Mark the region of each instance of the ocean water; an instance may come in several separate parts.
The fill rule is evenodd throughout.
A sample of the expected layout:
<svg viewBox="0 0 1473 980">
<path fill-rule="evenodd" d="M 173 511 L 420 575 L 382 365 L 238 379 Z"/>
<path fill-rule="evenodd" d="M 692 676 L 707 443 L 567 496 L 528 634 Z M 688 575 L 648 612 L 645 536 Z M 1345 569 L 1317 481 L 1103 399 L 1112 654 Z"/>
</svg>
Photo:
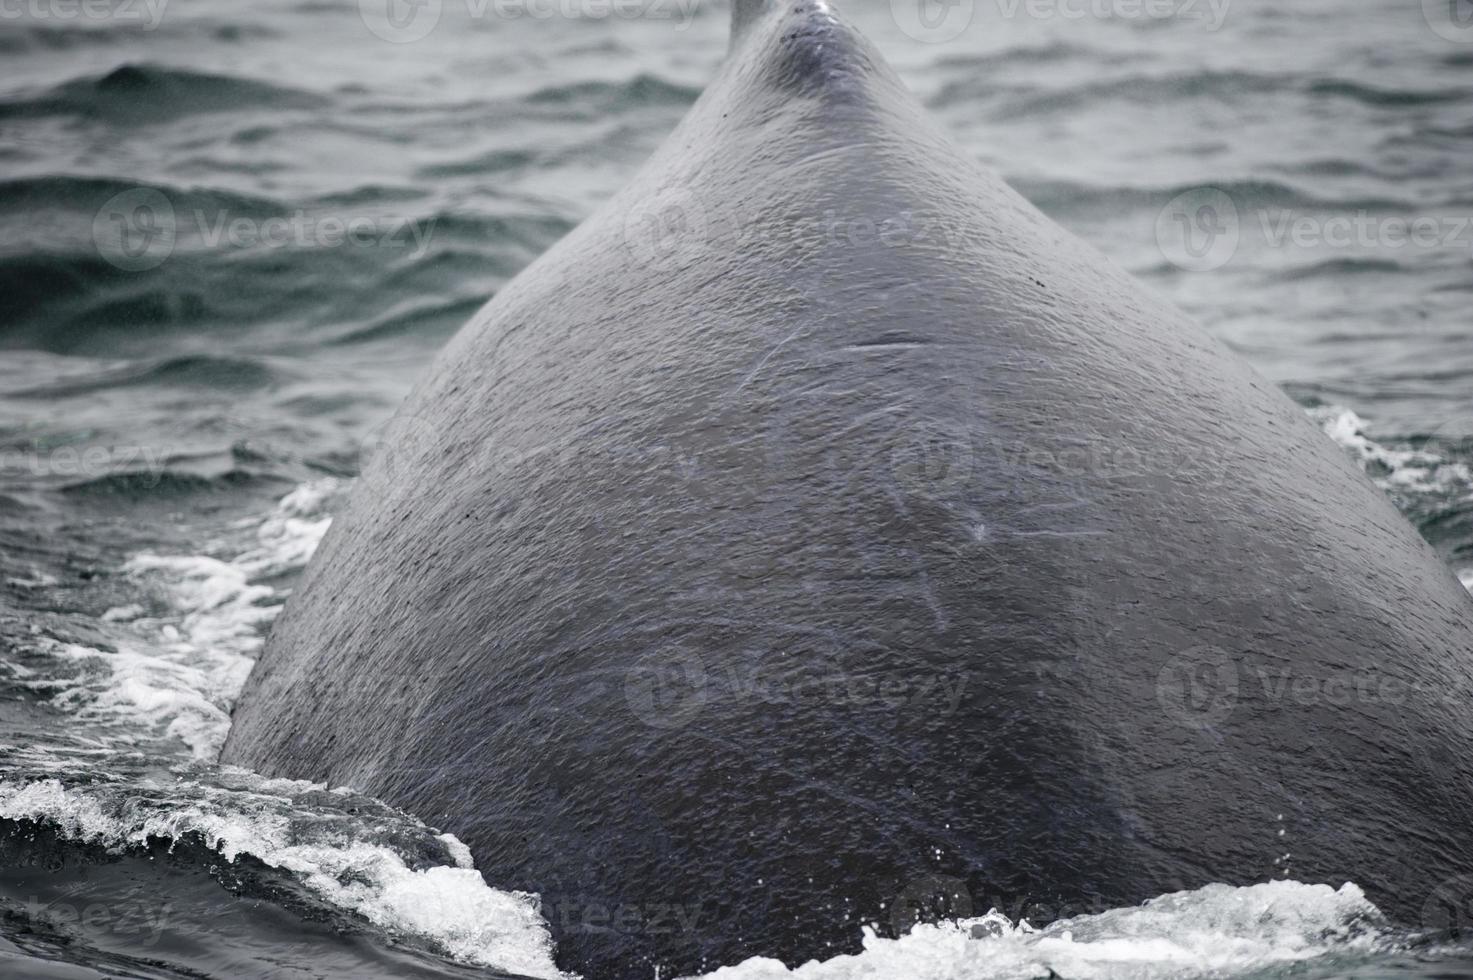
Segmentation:
<svg viewBox="0 0 1473 980">
<path fill-rule="evenodd" d="M 537 897 L 493 889 L 458 841 L 351 789 L 269 779 L 215 765 L 233 700 L 275 615 L 416 372 L 480 304 L 625 181 L 699 94 L 726 50 L 727 7 L 693 0 L 261 0 L 21 0 L 0 4 L 0 798 L 0 977 L 316 978 L 557 976 Z M 1289 393 L 1384 487 L 1449 564 L 1473 582 L 1473 19 L 1465 0 L 837 0 L 963 145 L 1055 218 L 1189 311 Z M 1435 890 L 1421 927 L 1388 924 L 1353 883 L 1277 881 L 1247 888 L 1215 886 L 1038 928 L 997 915 L 921 927 L 901 940 L 866 937 L 864 953 L 794 969 L 759 959 L 717 971 L 722 979 L 1473 976 L 1473 922 L 1468 895 Z"/>
</svg>

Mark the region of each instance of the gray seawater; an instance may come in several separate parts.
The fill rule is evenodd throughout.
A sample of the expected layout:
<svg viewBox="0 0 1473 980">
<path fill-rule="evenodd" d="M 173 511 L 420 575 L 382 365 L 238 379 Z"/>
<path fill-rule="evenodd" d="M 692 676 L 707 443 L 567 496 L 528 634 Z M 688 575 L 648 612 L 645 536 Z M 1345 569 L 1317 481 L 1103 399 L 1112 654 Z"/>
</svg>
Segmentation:
<svg viewBox="0 0 1473 980">
<path fill-rule="evenodd" d="M 346 788 L 268 780 L 213 765 L 233 699 L 274 615 L 415 373 L 474 310 L 627 179 L 697 96 L 726 50 L 727 8 L 682 0 L 261 0 L 7 0 L 0 9 L 0 977 L 432 977 L 553 975 L 546 928 L 534 899 L 489 888 L 454 839 Z M 1465 0 L 852 0 L 840 4 L 958 139 L 1057 220 L 1184 307 L 1292 395 L 1380 482 L 1453 568 L 1473 571 L 1473 16 Z M 1209 888 L 1030 932 L 1012 923 L 925 927 L 901 941 L 870 939 L 862 956 L 803 968 L 806 977 L 1472 976 L 1473 884 L 1429 881 L 1425 923 L 1385 924 L 1353 889 L 1284 880 L 1248 888 Z M 750 962 L 730 977 L 787 976 L 777 965 Z"/>
</svg>

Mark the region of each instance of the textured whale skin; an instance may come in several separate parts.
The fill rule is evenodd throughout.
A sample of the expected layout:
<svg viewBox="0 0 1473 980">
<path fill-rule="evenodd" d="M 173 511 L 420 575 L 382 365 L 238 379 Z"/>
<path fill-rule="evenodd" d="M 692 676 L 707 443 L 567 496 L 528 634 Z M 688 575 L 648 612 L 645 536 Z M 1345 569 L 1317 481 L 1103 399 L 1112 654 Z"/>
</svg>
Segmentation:
<svg viewBox="0 0 1473 980">
<path fill-rule="evenodd" d="M 222 761 L 371 792 L 464 839 L 491 885 L 540 893 L 562 966 L 593 978 L 673 976 L 765 954 L 790 963 L 857 950 L 864 924 L 892 936 L 918 918 L 1000 908 L 1040 919 L 1109 907 L 1215 881 L 1357 881 L 1388 914 L 1418 923 L 1442 881 L 1470 871 L 1470 598 L 1394 507 L 1288 399 L 1184 316 L 1045 217 L 936 130 L 873 48 L 823 3 L 739 3 L 730 57 L 716 80 L 630 185 L 516 278 L 454 338 L 415 388 L 287 604 L 239 701 Z"/>
</svg>

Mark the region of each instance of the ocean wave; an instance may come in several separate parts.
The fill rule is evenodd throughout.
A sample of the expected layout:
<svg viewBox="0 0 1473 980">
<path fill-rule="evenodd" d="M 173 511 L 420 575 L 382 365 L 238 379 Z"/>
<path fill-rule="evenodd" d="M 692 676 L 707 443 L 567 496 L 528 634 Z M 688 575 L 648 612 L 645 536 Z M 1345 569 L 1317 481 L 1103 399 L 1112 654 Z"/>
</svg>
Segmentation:
<svg viewBox="0 0 1473 980">
<path fill-rule="evenodd" d="M 33 645 L 22 667 L 28 677 L 19 684 L 47 697 L 51 706 L 97 728 L 122 745 L 169 741 L 185 744 L 196 759 L 214 759 L 229 728 L 229 711 L 263 642 L 263 630 L 279 613 L 286 594 L 274 583 L 304 566 L 329 525 L 328 506 L 340 491 L 339 481 L 329 478 L 293 489 L 255 529 L 252 544 L 233 556 L 135 554 L 121 569 L 145 595 L 158 597 L 164 614 L 149 616 L 144 602 L 131 602 L 106 610 L 100 618 L 113 626 L 107 645 L 90 645 L 41 636 Z M 149 472 L 149 493 L 157 494 L 161 474 Z M 101 481 L 88 481 L 93 493 Z"/>
<path fill-rule="evenodd" d="M 12 398 L 45 400 L 71 397 L 114 389 L 154 385 L 173 387 L 203 386 L 215 390 L 241 392 L 264 388 L 282 380 L 283 371 L 264 359 L 238 356 L 186 355 L 130 363 L 120 366 L 106 366 L 95 372 L 81 374 L 12 392 Z"/>
<path fill-rule="evenodd" d="M 143 34 L 151 33 L 174 42 L 195 42 L 215 40 L 233 44 L 245 41 L 268 41 L 281 36 L 279 32 L 260 23 L 225 21 L 208 18 L 186 20 L 164 16 L 165 10 L 161 4 L 152 11 L 143 3 L 134 3 L 128 15 L 93 26 L 82 23 L 4 20 L 0 27 L 0 53 L 20 55 L 69 51 L 89 47 L 116 47 Z"/>
<path fill-rule="evenodd" d="M 1387 445 L 1369 437 L 1370 424 L 1352 410 L 1338 405 L 1318 405 L 1307 410 L 1312 420 L 1318 423 L 1328 436 L 1348 452 L 1382 488 L 1393 495 L 1406 492 L 1426 494 L 1473 493 L 1473 473 L 1468 464 L 1443 454 L 1437 444 L 1424 442 L 1422 447 Z"/>
<path fill-rule="evenodd" d="M 996 102 L 992 114 L 995 119 L 1027 118 L 1045 114 L 1069 114 L 1088 106 L 1097 112 L 1101 104 L 1112 100 L 1151 106 L 1175 101 L 1209 99 L 1230 103 L 1247 99 L 1298 94 L 1315 99 L 1347 101 L 1374 108 L 1401 108 L 1467 101 L 1469 97 L 1465 87 L 1452 85 L 1433 89 L 1384 88 L 1345 78 L 1307 78 L 1301 73 L 1201 69 L 1153 74 L 1131 74 L 1113 78 L 1095 79 L 1056 89 L 1040 90 L 1035 87 L 1001 87 L 985 76 L 989 61 L 980 62 L 984 75 L 951 82 L 931 99 L 932 105 L 940 106 L 983 99 Z M 1005 68 L 1005 59 L 991 67 Z"/>
<path fill-rule="evenodd" d="M 694 102 L 701 92 L 701 88 L 682 85 L 645 72 L 623 81 L 585 81 L 542 88 L 526 97 L 524 102 L 534 105 L 576 106 L 579 114 L 601 116 L 605 114 L 634 107 L 653 106 L 685 106 Z"/>
<path fill-rule="evenodd" d="M 1168 101 L 1208 98 L 1226 101 L 1282 92 L 1294 83 L 1291 75 L 1237 70 L 1217 71 L 1203 69 L 1154 75 L 1134 74 L 1111 79 L 1099 79 L 1050 91 L 1026 90 L 1012 93 L 1002 106 L 994 110 L 995 117 L 1003 119 L 1035 116 L 1042 113 L 1070 112 L 1086 105 L 1097 106 L 1110 99 L 1153 106 Z M 950 93 L 952 97 L 975 99 L 976 93 L 967 91 L 967 83 L 958 83 L 960 88 Z"/>
<path fill-rule="evenodd" d="M 204 73 L 152 63 L 126 63 L 105 74 L 73 79 L 48 89 L 0 101 L 0 120 L 70 115 L 112 123 L 133 125 L 162 123 L 193 115 L 268 108 L 274 113 L 286 110 L 320 108 L 331 103 L 319 94 L 240 77 Z"/>
<path fill-rule="evenodd" d="M 69 212 L 84 216 L 88 224 L 85 240 L 90 237 L 90 225 L 99 210 L 112 199 L 126 192 L 156 192 L 162 195 L 176 211 L 228 212 L 233 217 L 264 218 L 283 213 L 289 206 L 283 201 L 226 190 L 176 185 L 153 181 L 142 181 L 96 175 L 58 173 L 0 179 L 0 216 L 10 213 L 28 216 L 42 210 Z M 36 239 L 23 240 L 28 247 L 34 248 Z M 14 245 L 4 251 L 15 252 Z"/>
<path fill-rule="evenodd" d="M 420 167 L 416 173 L 419 177 L 429 179 L 451 177 L 488 175 L 517 170 L 537 164 L 540 155 L 532 149 L 498 149 L 480 153 L 468 158 Z"/>
<path fill-rule="evenodd" d="M 1462 543 L 1473 520 L 1473 432 L 1468 429 L 1466 416 L 1435 431 L 1395 438 L 1371 438 L 1372 424 L 1347 408 L 1334 404 L 1309 407 L 1310 417 L 1361 466 L 1372 480 L 1389 496 L 1452 567 L 1463 586 L 1473 592 L 1473 557 Z"/>
<path fill-rule="evenodd" d="M 233 471 L 222 476 L 213 478 L 191 473 L 168 470 L 137 469 L 119 471 L 88 479 L 67 483 L 60 487 L 61 492 L 73 498 L 104 498 L 112 502 L 148 499 L 156 501 L 214 492 L 222 482 L 250 479 L 248 475 Z"/>
<path fill-rule="evenodd" d="M 487 294 L 445 300 L 412 300 L 394 307 L 364 324 L 355 324 L 326 343 L 337 345 L 379 341 L 409 334 L 422 335 L 427 334 L 434 335 L 449 334 L 465 323 L 489 299 Z"/>
<path fill-rule="evenodd" d="M 1422 269 L 1392 259 L 1361 257 L 1338 257 L 1308 263 L 1274 271 L 1269 274 L 1270 278 L 1284 282 L 1293 282 L 1324 278 L 1339 279 L 1348 276 L 1373 275 L 1405 275 L 1418 273 Z"/>
<path fill-rule="evenodd" d="M 994 911 L 985 916 L 935 925 L 919 924 L 904 938 L 883 940 L 867 930 L 862 953 L 788 969 L 775 960 L 758 958 L 705 975 L 704 980 L 857 980 L 898 977 L 908 980 L 1023 980 L 1042 977 L 1066 977 L 1072 980 L 1157 980 L 1248 975 L 1275 966 L 1298 964 L 1334 954 L 1381 952 L 1401 946 L 1386 930 L 1381 914 L 1356 885 L 1348 883 L 1339 887 L 1283 880 L 1242 887 L 1217 884 L 1158 897 L 1140 906 L 1058 921 L 1038 930 Z"/>
<path fill-rule="evenodd" d="M 1335 197 L 1313 192 L 1296 183 L 1284 180 L 1235 178 L 1182 184 L 1132 186 L 1088 183 L 1070 180 L 1042 179 L 1023 174 L 1006 174 L 1008 182 L 1043 210 L 1097 210 L 1113 215 L 1132 210 L 1159 210 L 1175 197 L 1207 188 L 1223 191 L 1239 208 L 1252 209 L 1272 208 L 1335 213 L 1362 211 L 1387 212 L 1398 214 L 1414 213 L 1433 205 L 1426 201 L 1364 195 L 1349 197 Z M 1459 201 L 1447 201 L 1448 206 L 1456 206 Z"/>
<path fill-rule="evenodd" d="M 245 771 L 186 771 L 160 785 L 139 784 L 66 786 L 57 778 L 0 781 L 0 818 L 54 831 L 76 844 L 100 844 L 117 851 L 146 853 L 151 841 L 203 844 L 213 859 L 235 864 L 247 856 L 293 877 L 318 901 L 362 918 L 387 933 L 417 939 L 438 953 L 459 962 L 539 978 L 562 978 L 551 959 L 551 938 L 534 896 L 489 888 L 470 862 L 466 847 L 449 835 L 438 835 L 412 817 L 350 791 L 299 781 L 266 779 Z"/>
<path fill-rule="evenodd" d="M 1308 94 L 1348 100 L 1376 108 L 1399 108 L 1467 101 L 1470 97 L 1466 86 L 1452 86 L 1436 89 L 1397 89 L 1375 86 L 1358 81 L 1345 79 L 1320 79 L 1306 83 L 1303 88 Z"/>
<path fill-rule="evenodd" d="M 1124 56 L 1055 39 L 1040 43 L 1017 45 L 996 51 L 979 54 L 945 54 L 931 62 L 938 69 L 963 69 L 969 74 L 988 71 L 995 68 L 1053 63 L 1072 60 L 1082 60 L 1097 64 L 1123 60 Z"/>
</svg>

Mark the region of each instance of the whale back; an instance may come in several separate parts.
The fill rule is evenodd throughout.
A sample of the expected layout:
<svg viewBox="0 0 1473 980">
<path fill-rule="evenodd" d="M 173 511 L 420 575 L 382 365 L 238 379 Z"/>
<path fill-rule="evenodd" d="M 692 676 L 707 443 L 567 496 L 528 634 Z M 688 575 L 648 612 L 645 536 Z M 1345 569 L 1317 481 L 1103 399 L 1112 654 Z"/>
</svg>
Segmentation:
<svg viewBox="0 0 1473 980">
<path fill-rule="evenodd" d="M 941 135 L 872 47 L 822 2 L 737 3 L 732 52 L 716 80 L 630 185 L 515 279 L 453 339 L 411 394 L 280 617 L 237 707 L 223 761 L 371 792 L 464 839 L 489 883 L 540 893 L 562 965 L 595 978 L 682 974 L 760 954 L 795 962 L 857 948 L 863 925 L 894 935 L 918 919 L 998 908 L 1044 920 L 1221 880 L 1357 881 L 1390 912 L 1415 915 L 1436 877 L 1465 872 L 1470 770 L 1469 661 L 1469 598 L 1393 506 L 1287 398 L 1181 314 L 1047 218 Z"/>
</svg>

